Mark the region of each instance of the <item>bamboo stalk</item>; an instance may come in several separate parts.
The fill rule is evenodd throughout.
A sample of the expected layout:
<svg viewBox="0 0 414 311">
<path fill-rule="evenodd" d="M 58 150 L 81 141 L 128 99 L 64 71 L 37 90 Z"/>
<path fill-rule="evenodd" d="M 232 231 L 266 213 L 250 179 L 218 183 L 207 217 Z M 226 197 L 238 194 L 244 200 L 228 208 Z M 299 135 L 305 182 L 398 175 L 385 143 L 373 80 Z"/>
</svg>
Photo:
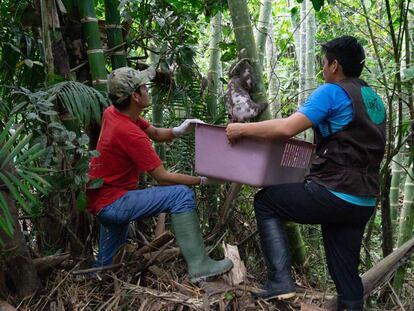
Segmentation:
<svg viewBox="0 0 414 311">
<path fill-rule="evenodd" d="M 414 168 L 412 163 L 407 174 L 404 186 L 404 199 L 400 217 L 399 232 L 397 243 L 397 246 L 400 246 L 412 237 L 412 233 L 414 225 Z M 393 287 L 397 293 L 401 292 L 403 286 L 407 267 L 402 265 L 397 271 L 393 283 Z"/>
<path fill-rule="evenodd" d="M 212 122 L 217 116 L 217 109 L 219 93 L 221 71 L 220 52 L 219 44 L 221 40 L 221 24 L 222 16 L 220 11 L 211 19 L 211 37 L 209 51 L 210 49 L 210 59 L 208 75 L 208 86 L 206 100 L 207 110 L 208 116 Z"/>
<path fill-rule="evenodd" d="M 107 73 L 105 66 L 105 60 L 101 42 L 98 24 L 98 19 L 97 19 L 93 0 L 77 0 L 84 36 L 87 43 L 87 51 L 93 87 L 101 91 L 106 91 Z"/>
<path fill-rule="evenodd" d="M 118 9 L 119 5 L 119 0 L 104 0 L 105 10 L 106 25 L 105 26 L 108 38 L 108 44 L 109 48 L 111 48 L 119 46 L 113 54 L 111 55 L 112 69 L 114 69 L 122 67 L 127 66 L 127 62 L 126 53 L 124 46 L 122 45 L 123 41 L 122 28 L 120 20 L 120 14 Z"/>
<path fill-rule="evenodd" d="M 260 5 L 260 11 L 258 23 L 256 33 L 256 43 L 259 61 L 260 65 L 264 66 L 263 65 L 264 58 L 265 54 L 265 48 L 267 39 L 269 35 L 270 24 L 270 20 L 272 15 L 272 6 L 273 0 L 263 0 Z"/>
<path fill-rule="evenodd" d="M 262 67 L 259 61 L 251 23 L 246 0 L 228 0 L 228 4 L 232 21 L 234 34 L 235 34 L 237 50 L 241 56 L 249 59 L 255 72 L 257 79 L 256 87 L 252 91 L 252 99 L 258 103 L 263 103 L 267 102 L 266 90 L 264 84 Z M 266 120 L 270 119 L 270 112 L 268 106 L 259 117 L 259 120 Z"/>
</svg>

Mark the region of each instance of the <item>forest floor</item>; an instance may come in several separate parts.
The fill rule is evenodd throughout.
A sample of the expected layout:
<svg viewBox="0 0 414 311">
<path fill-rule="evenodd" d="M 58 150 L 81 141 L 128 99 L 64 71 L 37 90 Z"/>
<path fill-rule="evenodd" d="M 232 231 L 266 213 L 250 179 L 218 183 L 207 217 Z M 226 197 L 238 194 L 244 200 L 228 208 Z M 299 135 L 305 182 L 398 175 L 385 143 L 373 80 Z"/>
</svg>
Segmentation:
<svg viewBox="0 0 414 311">
<path fill-rule="evenodd" d="M 219 311 L 236 310 L 298 310 L 311 311 L 326 310 L 317 308 L 327 299 L 332 298 L 310 288 L 298 287 L 296 297 L 286 301 L 270 301 L 256 300 L 251 296 L 251 291 L 257 290 L 259 286 L 251 276 L 247 275 L 246 281 L 241 284 L 234 286 L 228 284 L 228 280 L 222 277 L 194 284 L 190 283 L 186 273 L 184 261 L 178 257 L 172 261 L 146 266 L 144 270 L 132 265 L 124 265 L 115 271 L 102 271 L 93 276 L 86 274 L 75 274 L 80 264 L 72 264 L 73 268 L 56 270 L 45 279 L 42 291 L 34 296 L 12 303 L 19 310 L 29 311 L 46 310 L 50 311 L 95 310 L 99 311 L 112 310 L 134 310 L 145 311 L 172 310 L 215 310 Z"/>
</svg>

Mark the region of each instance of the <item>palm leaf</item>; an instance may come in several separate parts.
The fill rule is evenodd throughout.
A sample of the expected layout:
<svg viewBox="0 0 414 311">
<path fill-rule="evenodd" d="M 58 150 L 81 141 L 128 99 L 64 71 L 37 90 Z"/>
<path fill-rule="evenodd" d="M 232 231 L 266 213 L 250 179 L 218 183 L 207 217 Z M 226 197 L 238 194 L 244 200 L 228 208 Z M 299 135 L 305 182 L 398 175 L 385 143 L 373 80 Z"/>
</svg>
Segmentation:
<svg viewBox="0 0 414 311">
<path fill-rule="evenodd" d="M 30 209 L 27 203 L 22 197 L 16 187 L 9 178 L 8 178 L 3 174 L 0 171 L 0 179 L 8 189 L 14 198 L 21 206 L 27 213 L 30 213 Z"/>
<path fill-rule="evenodd" d="M 18 164 L 23 164 L 26 159 L 30 156 L 37 153 L 38 152 L 45 149 L 44 148 L 39 142 L 31 147 L 26 151 L 17 159 L 15 163 Z"/>
<path fill-rule="evenodd" d="M 2 212 L 2 217 L 0 217 L 0 229 L 2 229 L 7 235 L 12 236 L 14 231 L 13 220 L 12 216 L 11 216 L 9 208 L 5 199 L 2 193 L 0 191 L 0 209 Z M 4 241 L 0 238 L 0 246 L 4 246 Z"/>
<path fill-rule="evenodd" d="M 12 148 L 14 143 L 18 138 L 19 134 L 21 133 L 23 129 L 23 125 L 20 125 L 11 136 L 8 141 L 4 144 L 0 150 L 0 161 L 3 162 L 3 160 L 2 160 L 6 155 L 6 154 L 10 153 L 11 148 Z"/>
<path fill-rule="evenodd" d="M 9 162 L 12 159 L 27 145 L 32 137 L 32 134 L 29 134 L 21 140 L 18 144 L 6 157 L 3 161 L 0 166 L 0 169 L 3 169 Z M 0 158 L 1 160 L 1 156 Z"/>
<path fill-rule="evenodd" d="M 9 134 L 9 132 L 13 124 L 13 120 L 11 118 L 8 123 L 5 126 L 5 127 L 0 134 L 0 145 L 2 145 L 8 136 Z"/>
<path fill-rule="evenodd" d="M 100 123 L 101 112 L 104 107 L 108 106 L 108 102 L 105 96 L 95 89 L 79 82 L 71 81 L 67 81 L 56 84 L 48 90 L 51 98 L 58 98 L 63 106 L 66 108 L 71 115 L 79 120 L 81 124 L 86 125 L 93 121 Z"/>
</svg>

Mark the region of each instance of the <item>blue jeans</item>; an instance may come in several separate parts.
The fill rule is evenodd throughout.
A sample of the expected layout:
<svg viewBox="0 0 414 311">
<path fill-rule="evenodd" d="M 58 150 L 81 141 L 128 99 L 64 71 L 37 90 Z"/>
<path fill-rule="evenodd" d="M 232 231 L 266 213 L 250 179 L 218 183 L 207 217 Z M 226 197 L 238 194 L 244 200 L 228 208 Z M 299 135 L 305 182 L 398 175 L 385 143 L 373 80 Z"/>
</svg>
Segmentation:
<svg viewBox="0 0 414 311">
<path fill-rule="evenodd" d="M 186 186 L 179 185 L 173 186 L 162 186 L 139 190 L 135 190 L 129 191 L 124 195 L 113 203 L 102 209 L 97 216 L 100 223 L 100 230 L 99 251 L 95 265 L 97 267 L 111 264 L 114 256 L 122 244 L 126 241 L 129 223 L 135 220 L 158 215 L 161 213 L 180 213 L 192 210 L 196 207 L 194 195 L 193 191 Z"/>
</svg>

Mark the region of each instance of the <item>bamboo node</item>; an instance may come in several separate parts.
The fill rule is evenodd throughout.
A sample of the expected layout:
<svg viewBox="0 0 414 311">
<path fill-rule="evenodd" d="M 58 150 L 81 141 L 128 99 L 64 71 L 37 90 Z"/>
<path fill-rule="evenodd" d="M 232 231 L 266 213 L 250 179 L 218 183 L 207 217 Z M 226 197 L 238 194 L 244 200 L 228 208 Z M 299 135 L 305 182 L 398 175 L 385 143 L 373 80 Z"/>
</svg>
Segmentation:
<svg viewBox="0 0 414 311">
<path fill-rule="evenodd" d="M 104 49 L 100 48 L 102 49 L 95 49 L 87 50 L 87 54 L 89 55 L 90 54 L 95 54 L 102 53 L 102 54 L 104 53 Z"/>
<path fill-rule="evenodd" d="M 81 23 L 95 22 L 97 23 L 98 21 L 99 20 L 95 17 L 85 16 L 85 17 L 81 19 Z"/>
<path fill-rule="evenodd" d="M 105 29 L 122 29 L 122 25 L 118 24 L 106 24 L 105 27 Z"/>
<path fill-rule="evenodd" d="M 107 80 L 105 79 L 96 79 L 92 81 L 92 84 L 95 85 L 99 85 L 106 84 L 107 82 Z"/>
<path fill-rule="evenodd" d="M 233 30 L 235 30 L 247 28 L 252 28 L 251 25 L 240 25 L 242 26 L 233 27 Z"/>
<path fill-rule="evenodd" d="M 126 55 L 126 52 L 123 50 L 119 50 L 121 51 L 115 51 L 111 54 L 113 55 L 117 55 L 124 56 Z"/>
</svg>

